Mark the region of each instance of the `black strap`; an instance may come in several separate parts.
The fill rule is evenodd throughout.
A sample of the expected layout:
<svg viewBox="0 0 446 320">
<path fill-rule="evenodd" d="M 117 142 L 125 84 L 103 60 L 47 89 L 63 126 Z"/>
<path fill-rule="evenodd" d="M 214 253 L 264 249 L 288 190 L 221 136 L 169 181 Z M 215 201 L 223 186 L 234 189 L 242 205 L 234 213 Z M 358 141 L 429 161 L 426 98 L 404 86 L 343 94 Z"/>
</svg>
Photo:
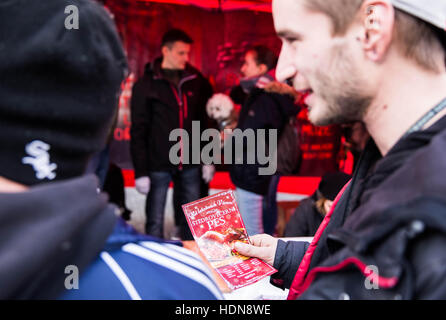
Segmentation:
<svg viewBox="0 0 446 320">
<path fill-rule="evenodd" d="M 420 131 L 425 125 L 439 113 L 444 109 L 446 108 L 446 97 L 445 99 L 429 111 L 420 119 L 405 133 L 404 137 L 405 137 L 414 132 Z"/>
</svg>

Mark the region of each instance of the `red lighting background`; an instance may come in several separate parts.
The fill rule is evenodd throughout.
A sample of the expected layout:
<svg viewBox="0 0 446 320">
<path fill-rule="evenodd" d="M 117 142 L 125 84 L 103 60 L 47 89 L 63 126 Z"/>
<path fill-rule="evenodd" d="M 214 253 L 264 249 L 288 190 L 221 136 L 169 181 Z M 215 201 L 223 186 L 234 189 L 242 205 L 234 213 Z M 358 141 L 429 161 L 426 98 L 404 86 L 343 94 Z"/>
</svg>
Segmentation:
<svg viewBox="0 0 446 320">
<path fill-rule="evenodd" d="M 111 160 L 125 170 L 128 184 L 131 184 L 132 175 L 129 149 L 130 129 L 129 104 L 133 82 L 142 75 L 146 63 L 160 56 L 160 44 L 163 33 L 170 28 L 180 28 L 190 34 L 194 41 L 191 57 L 191 63 L 200 69 L 213 85 L 216 92 L 226 92 L 239 81 L 239 71 L 245 48 L 252 43 L 263 43 L 279 53 L 281 44 L 275 33 L 271 13 L 271 1 L 267 0 L 260 1 L 188 0 L 101 0 L 113 15 L 127 52 L 132 77 L 127 80 L 120 103 L 120 116 L 111 150 Z M 340 133 L 338 127 L 316 128 L 308 122 L 305 109 L 298 116 L 301 132 L 301 146 L 303 154 L 303 161 L 299 176 L 320 176 L 326 172 L 336 170 L 338 166 L 340 143 Z"/>
</svg>

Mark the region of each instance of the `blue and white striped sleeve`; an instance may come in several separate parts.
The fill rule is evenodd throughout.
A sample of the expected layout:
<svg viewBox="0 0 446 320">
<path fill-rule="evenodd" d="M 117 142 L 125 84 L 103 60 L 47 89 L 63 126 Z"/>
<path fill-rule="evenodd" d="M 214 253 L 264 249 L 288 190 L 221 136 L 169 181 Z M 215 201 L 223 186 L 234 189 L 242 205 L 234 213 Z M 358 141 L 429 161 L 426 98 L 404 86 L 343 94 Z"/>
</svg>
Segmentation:
<svg viewBox="0 0 446 320">
<path fill-rule="evenodd" d="M 66 290 L 61 299 L 98 299 L 117 300 L 130 299 L 139 300 L 143 299 L 158 300 L 208 300 L 223 299 L 223 295 L 214 280 L 210 270 L 195 253 L 176 245 L 151 241 L 144 241 L 136 243 L 128 243 L 123 245 L 120 250 L 106 251 L 101 252 L 100 256 L 82 273 L 79 283 L 79 289 Z"/>
</svg>

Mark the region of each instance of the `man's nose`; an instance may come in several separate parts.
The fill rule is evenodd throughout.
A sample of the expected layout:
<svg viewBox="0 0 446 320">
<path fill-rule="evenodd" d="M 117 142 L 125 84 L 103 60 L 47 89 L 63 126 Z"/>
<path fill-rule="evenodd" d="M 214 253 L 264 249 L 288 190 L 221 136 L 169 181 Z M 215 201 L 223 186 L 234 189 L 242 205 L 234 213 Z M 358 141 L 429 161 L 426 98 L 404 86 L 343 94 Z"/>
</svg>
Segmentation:
<svg viewBox="0 0 446 320">
<path fill-rule="evenodd" d="M 292 56 L 291 55 L 289 51 L 284 48 L 282 48 L 279 58 L 276 70 L 276 77 L 278 81 L 283 82 L 295 76 L 297 72 L 297 70 L 293 64 Z"/>
</svg>

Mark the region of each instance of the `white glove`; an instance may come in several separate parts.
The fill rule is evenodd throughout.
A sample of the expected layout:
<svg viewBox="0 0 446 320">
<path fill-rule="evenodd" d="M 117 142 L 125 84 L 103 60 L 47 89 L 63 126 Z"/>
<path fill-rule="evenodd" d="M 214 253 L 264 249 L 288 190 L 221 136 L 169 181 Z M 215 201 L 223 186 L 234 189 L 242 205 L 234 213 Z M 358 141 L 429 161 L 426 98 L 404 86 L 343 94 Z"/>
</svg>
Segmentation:
<svg viewBox="0 0 446 320">
<path fill-rule="evenodd" d="M 203 165 L 202 170 L 202 177 L 205 182 L 208 183 L 213 179 L 215 172 L 215 166 L 213 165 Z"/>
<path fill-rule="evenodd" d="M 146 195 L 149 193 L 150 189 L 150 178 L 147 176 L 143 176 L 145 177 L 142 177 L 135 179 L 135 186 L 138 192 L 144 195 Z"/>
</svg>

